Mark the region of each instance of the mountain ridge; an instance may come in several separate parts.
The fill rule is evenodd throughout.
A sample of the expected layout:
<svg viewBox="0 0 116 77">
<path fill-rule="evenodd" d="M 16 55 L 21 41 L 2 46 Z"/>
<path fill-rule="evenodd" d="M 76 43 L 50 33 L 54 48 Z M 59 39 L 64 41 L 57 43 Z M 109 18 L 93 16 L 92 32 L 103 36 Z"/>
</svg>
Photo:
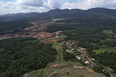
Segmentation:
<svg viewBox="0 0 116 77">
<path fill-rule="evenodd" d="M 10 14 L 8 14 L 0 16 L 0 22 L 11 21 L 20 19 L 25 18 L 29 19 L 30 18 L 32 17 L 33 20 L 34 16 L 36 18 L 40 18 L 40 19 L 44 18 L 44 17 L 49 19 L 50 17 L 53 18 L 67 18 L 78 17 L 82 17 L 87 15 L 85 14 L 91 14 L 95 13 L 99 14 L 103 14 L 116 17 L 116 10 L 115 9 L 101 8 L 92 8 L 87 10 L 75 9 L 54 9 L 47 12 L 39 13 L 38 12 L 24 13 Z"/>
</svg>

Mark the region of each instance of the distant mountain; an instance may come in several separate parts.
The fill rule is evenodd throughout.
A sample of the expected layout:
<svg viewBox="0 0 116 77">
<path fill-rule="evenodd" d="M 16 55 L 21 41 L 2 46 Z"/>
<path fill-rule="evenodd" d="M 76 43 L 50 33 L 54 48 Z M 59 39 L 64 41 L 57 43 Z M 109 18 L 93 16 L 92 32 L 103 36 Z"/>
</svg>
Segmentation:
<svg viewBox="0 0 116 77">
<path fill-rule="evenodd" d="M 34 12 L 31 13 L 22 13 L 12 14 L 0 15 L 0 22 L 11 21 L 20 19 L 30 17 L 36 16 L 41 14 L 40 13 Z"/>
<path fill-rule="evenodd" d="M 70 9 L 57 9 L 51 10 L 45 13 L 41 13 L 41 14 L 35 17 L 29 18 L 25 20 L 31 21 L 46 20 L 52 19 L 55 18 L 71 18 L 84 17 L 88 17 L 92 15 L 93 16 L 97 16 L 95 17 L 100 16 L 100 17 L 104 16 L 102 17 L 115 18 L 116 20 L 116 10 L 103 8 L 94 8 L 86 10 L 76 9 L 68 10 Z"/>
<path fill-rule="evenodd" d="M 95 8 L 87 10 L 89 14 L 90 13 L 99 13 L 108 15 L 112 16 L 116 16 L 116 10 L 112 9 L 102 8 Z"/>
<path fill-rule="evenodd" d="M 70 9 L 72 10 L 66 9 L 57 9 L 51 10 L 47 12 L 43 13 L 36 13 L 38 12 L 32 13 L 23 13 L 13 14 L 9 14 L 1 16 L 0 17 L 0 22 L 7 21 L 11 21 L 20 19 L 25 18 L 27 18 L 24 20 L 30 21 L 34 21 L 45 20 L 49 20 L 55 18 L 70 18 L 83 17 L 87 17 L 91 15 L 95 14 L 99 16 L 100 15 L 106 16 L 114 18 L 116 18 L 116 10 L 103 8 L 94 8 L 86 10 L 76 9 Z"/>
<path fill-rule="evenodd" d="M 23 29 L 32 25 L 31 23 L 30 25 L 30 22 L 35 21 L 51 20 L 59 18 L 64 18 L 65 20 L 60 22 L 65 22 L 69 24 L 70 23 L 77 23 L 82 24 L 79 26 L 85 26 L 86 24 L 86 27 L 96 27 L 94 26 L 99 27 L 97 26 L 102 27 L 115 27 L 116 15 L 116 10 L 103 8 L 94 8 L 86 10 L 74 9 L 71 10 L 67 9 L 57 9 L 51 10 L 47 12 L 43 13 L 24 13 L 12 14 L 0 16 L 0 22 L 1 22 L 3 23 L 0 23 L 0 34 L 2 35 L 9 32 L 12 33 L 10 32 L 14 33 L 17 32 L 21 29 Z M 9 22 L 3 22 L 4 21 L 11 21 Z M 15 20 L 17 21 L 12 21 Z M 18 20 L 19 19 L 21 20 Z M 24 24 L 26 25 L 23 25 Z"/>
<path fill-rule="evenodd" d="M 94 8 L 86 10 L 76 9 L 69 10 L 67 9 L 61 10 L 59 9 L 51 10 L 47 13 L 50 14 L 55 18 L 60 17 L 68 18 L 69 17 L 86 17 L 88 15 L 94 14 L 98 14 L 99 15 L 100 14 L 101 15 L 114 16 L 116 17 L 116 10 L 104 8 Z"/>
</svg>

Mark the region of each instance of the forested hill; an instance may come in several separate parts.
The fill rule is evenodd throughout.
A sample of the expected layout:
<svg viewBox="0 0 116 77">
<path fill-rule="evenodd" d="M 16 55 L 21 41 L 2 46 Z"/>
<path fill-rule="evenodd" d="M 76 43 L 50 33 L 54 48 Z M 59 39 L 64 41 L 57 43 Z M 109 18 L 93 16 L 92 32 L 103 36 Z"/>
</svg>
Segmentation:
<svg viewBox="0 0 116 77">
<path fill-rule="evenodd" d="M 5 15 L 1 16 L 0 17 L 0 22 L 7 21 L 11 21 L 20 19 L 25 18 L 27 18 L 24 20 L 30 20 L 30 21 L 34 20 L 32 21 L 37 20 L 42 20 L 40 19 L 44 20 L 52 18 L 65 18 L 80 17 L 84 17 L 88 15 L 89 14 L 93 14 L 94 13 L 106 15 L 112 16 L 116 17 L 116 10 L 103 8 L 91 8 L 93 9 L 84 10 L 78 9 L 74 9 L 68 10 L 70 9 L 57 9 L 51 10 L 47 12 L 41 13 L 34 12 L 30 13 L 24 13 L 10 14 Z M 31 18 L 28 18 L 29 17 Z"/>
<path fill-rule="evenodd" d="M 83 17 L 87 17 L 93 14 L 100 15 L 102 16 L 100 17 L 104 16 L 103 17 L 105 16 L 116 19 L 116 10 L 103 8 L 95 8 L 86 10 L 76 9 L 70 9 L 72 10 L 66 9 L 56 9 L 48 11 L 49 12 L 41 13 L 41 14 L 37 16 L 24 19 L 22 20 L 31 21 L 35 21 L 44 20 L 48 20 L 56 18 L 74 18 Z"/>
<path fill-rule="evenodd" d="M 103 8 L 95 8 L 86 10 L 76 9 L 70 9 L 72 10 L 66 9 L 57 9 L 51 10 L 48 12 L 44 14 L 47 14 L 51 16 L 53 17 L 51 18 L 67 18 L 80 17 L 85 17 L 92 14 L 99 14 L 109 16 L 114 16 L 115 18 L 116 14 L 116 10 Z M 39 17 L 39 16 L 38 15 L 38 17 Z"/>
<path fill-rule="evenodd" d="M 34 12 L 32 13 L 22 13 L 12 14 L 8 14 L 0 16 L 0 22 L 11 21 L 20 19 L 30 17 L 36 16 L 40 14 L 41 13 Z"/>
<path fill-rule="evenodd" d="M 75 21 L 76 23 L 81 23 L 81 26 L 86 25 L 84 23 L 87 23 L 88 27 L 91 27 L 91 26 L 94 27 L 95 25 L 96 27 L 99 26 L 99 27 L 104 27 L 106 25 L 107 27 L 113 26 L 114 27 L 115 24 L 115 21 L 116 21 L 116 10 L 112 10 L 112 9 L 106 9 L 106 8 L 93 8 L 93 9 L 89 9 L 89 10 L 72 9 L 72 10 L 69 10 L 69 9 L 64 9 L 64 10 L 61 10 L 61 9 L 54 9 L 54 10 L 51 10 L 45 13 L 41 13 L 41 14 L 37 13 L 34 14 L 34 13 L 31 14 L 31 13 L 30 14 L 26 14 L 26 16 L 25 16 L 22 14 L 22 16 L 21 17 L 23 17 L 23 16 L 26 17 L 27 16 L 28 18 L 24 18 L 16 21 L 16 20 L 15 21 L 10 21 L 10 22 L 2 22 L 0 23 L 0 35 L 4 35 L 4 34 L 11 34 L 11 33 L 19 32 L 22 29 L 26 28 L 26 27 L 33 26 L 30 22 L 34 21 L 53 20 L 53 19 L 64 18 L 64 19 L 72 19 L 75 18 L 79 20 L 76 20 L 77 21 L 73 20 L 73 21 Z M 17 18 L 20 18 L 20 14 L 15 15 L 8 18 L 9 21 L 9 18 L 11 18 L 12 19 L 12 17 L 14 18 L 17 19 Z M 0 18 L 0 20 L 4 20 L 4 18 Z M 91 22 L 91 24 L 88 23 L 88 22 Z M 5 16 L 7 17 L 11 15 Z M 29 17 L 29 16 L 33 16 L 33 17 Z M 71 22 L 71 23 L 74 23 L 74 22 Z M 35 15 L 34 17 L 33 15 Z M 79 21 L 80 19 L 81 21 Z M 92 25 L 90 26 L 90 25 Z M 72 21 L 72 20 L 71 20 Z M 68 21 L 69 22 L 69 21 Z M 78 21 L 79 21 L 79 22 Z M 94 22 L 93 21 L 94 21 Z M 93 23 L 92 22 L 93 22 Z M 110 22 L 110 23 L 109 23 Z M 77 26 L 77 25 L 76 25 Z M 70 28 L 70 27 L 69 28 Z"/>
</svg>

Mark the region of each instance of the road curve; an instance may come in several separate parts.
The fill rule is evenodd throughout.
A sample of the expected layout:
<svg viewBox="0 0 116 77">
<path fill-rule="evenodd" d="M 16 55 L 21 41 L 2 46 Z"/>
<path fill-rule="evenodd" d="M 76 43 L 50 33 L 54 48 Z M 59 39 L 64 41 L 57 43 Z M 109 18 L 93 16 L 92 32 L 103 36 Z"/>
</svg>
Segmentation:
<svg viewBox="0 0 116 77">
<path fill-rule="evenodd" d="M 53 76 L 57 73 L 68 73 L 66 72 L 73 73 L 91 73 L 97 75 L 99 77 L 103 77 L 101 75 L 94 72 L 86 71 L 58 71 L 60 72 L 55 72 L 49 75 L 48 77 L 55 77 Z"/>
</svg>

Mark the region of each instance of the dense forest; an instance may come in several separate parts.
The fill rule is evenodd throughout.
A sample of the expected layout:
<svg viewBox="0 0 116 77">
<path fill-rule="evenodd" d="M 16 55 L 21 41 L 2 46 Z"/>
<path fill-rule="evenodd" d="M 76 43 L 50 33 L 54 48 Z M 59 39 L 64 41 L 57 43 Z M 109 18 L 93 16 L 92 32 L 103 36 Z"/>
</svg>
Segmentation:
<svg viewBox="0 0 116 77">
<path fill-rule="evenodd" d="M 52 44 L 37 44 L 40 42 L 36 39 L 32 38 L 10 38 L 12 39 L 8 39 L 0 40 L 0 67 L 1 65 L 0 70 L 0 77 L 21 77 L 24 73 L 32 71 L 38 69 L 43 68 L 47 67 L 45 66 L 50 62 L 52 62 L 57 59 L 56 58 L 55 56 L 57 53 L 56 49 L 52 48 L 51 49 Z"/>
<path fill-rule="evenodd" d="M 18 20 L 19 19 L 31 17 L 36 16 L 41 14 L 36 12 L 32 12 L 30 13 L 22 13 L 12 14 L 8 14 L 0 16 L 0 22 L 11 21 Z"/>
<path fill-rule="evenodd" d="M 98 67 L 94 67 L 94 69 L 98 72 L 100 71 L 97 69 L 103 69 L 104 67 L 100 65 L 102 64 L 106 67 L 110 67 L 111 68 L 115 71 L 116 71 L 115 62 L 116 58 L 115 54 L 116 56 L 115 46 L 116 48 L 116 39 L 115 35 L 116 37 L 115 31 L 116 33 L 116 19 L 106 15 L 105 17 L 105 15 L 97 14 L 93 13 L 95 14 L 89 15 L 88 15 L 85 17 L 80 17 L 76 18 L 68 19 L 57 21 L 56 22 L 56 23 L 48 25 L 47 30 L 49 32 L 53 32 L 57 31 L 62 30 L 65 35 L 68 36 L 63 40 L 67 41 L 65 40 L 75 40 L 79 41 L 78 45 L 82 47 L 87 48 L 87 51 L 90 57 L 94 57 L 100 64 L 97 64 L 101 67 L 100 68 Z M 71 60 L 71 58 L 73 59 L 72 55 L 67 52 L 64 52 L 64 58 L 67 62 L 67 60 Z M 103 51 L 104 51 L 104 53 L 98 54 L 93 51 L 96 50 L 99 52 L 100 52 L 99 49 Z M 69 55 L 71 56 L 66 56 L 66 54 Z"/>
<path fill-rule="evenodd" d="M 82 10 L 78 9 L 68 10 L 69 9 L 61 10 L 57 9 L 53 10 L 48 11 L 50 12 L 43 13 L 37 16 L 24 19 L 6 22 L 0 22 L 0 35 L 10 34 L 18 32 L 22 29 L 26 28 L 27 27 L 34 26 L 29 22 L 36 21 L 41 21 L 48 20 L 53 22 L 55 22 L 47 25 L 47 30 L 45 31 L 52 33 L 52 32 L 61 31 L 67 36 L 64 40 L 64 41 L 71 40 L 75 40 L 79 41 L 78 46 L 80 46 L 88 49 L 87 50 L 87 51 L 90 57 L 93 57 L 100 63 L 97 65 L 101 67 L 94 67 L 95 71 L 97 72 L 102 71 L 100 70 L 104 68 L 99 65 L 102 64 L 107 67 L 110 67 L 116 71 L 116 65 L 115 67 L 116 59 L 116 54 L 115 50 L 116 44 L 116 11 L 114 10 L 107 9 L 101 8 L 95 8 L 97 9 Z M 30 38 L 10 38 L 12 39 L 8 39 L 0 40 L 0 77 L 20 77 L 25 73 L 34 70 L 46 67 L 46 65 L 50 62 L 52 62 L 57 59 L 56 58 L 55 55 L 57 54 L 56 49 L 52 48 L 52 44 L 37 44 L 41 41 L 36 40 L 38 39 Z M 65 61 L 75 61 L 75 55 L 67 52 L 65 52 L 66 47 L 65 49 L 64 47 L 63 53 L 63 57 Z M 98 54 L 93 50 L 98 50 L 99 52 L 99 49 L 106 51 L 103 53 Z M 65 20 L 55 21 L 51 21 L 56 18 L 62 18 Z M 108 52 L 110 51 L 106 48 L 113 48 L 114 50 L 114 52 Z M 16 19 L 19 18 L 21 17 L 17 17 Z"/>
<path fill-rule="evenodd" d="M 48 25 L 47 29 L 49 29 L 46 31 L 50 32 L 54 32 L 60 30 L 64 31 L 67 30 L 72 30 L 80 28 L 86 29 L 84 28 L 93 28 L 91 29 L 96 28 L 103 28 L 108 29 L 106 28 L 111 29 L 115 31 L 116 29 L 116 25 L 115 27 L 116 21 L 115 23 L 116 19 L 113 19 L 106 16 L 105 18 L 103 15 L 99 16 L 99 14 L 97 14 L 89 15 L 88 13 L 87 17 L 81 17 L 69 19 L 58 21 L 57 20 L 55 24 L 52 24 Z"/>
<path fill-rule="evenodd" d="M 15 33 L 20 31 L 20 30 L 30 26 L 34 26 L 30 23 L 22 20 L 17 20 L 17 21 L 3 22 L 0 23 L 0 35 L 9 34 Z"/>
</svg>

